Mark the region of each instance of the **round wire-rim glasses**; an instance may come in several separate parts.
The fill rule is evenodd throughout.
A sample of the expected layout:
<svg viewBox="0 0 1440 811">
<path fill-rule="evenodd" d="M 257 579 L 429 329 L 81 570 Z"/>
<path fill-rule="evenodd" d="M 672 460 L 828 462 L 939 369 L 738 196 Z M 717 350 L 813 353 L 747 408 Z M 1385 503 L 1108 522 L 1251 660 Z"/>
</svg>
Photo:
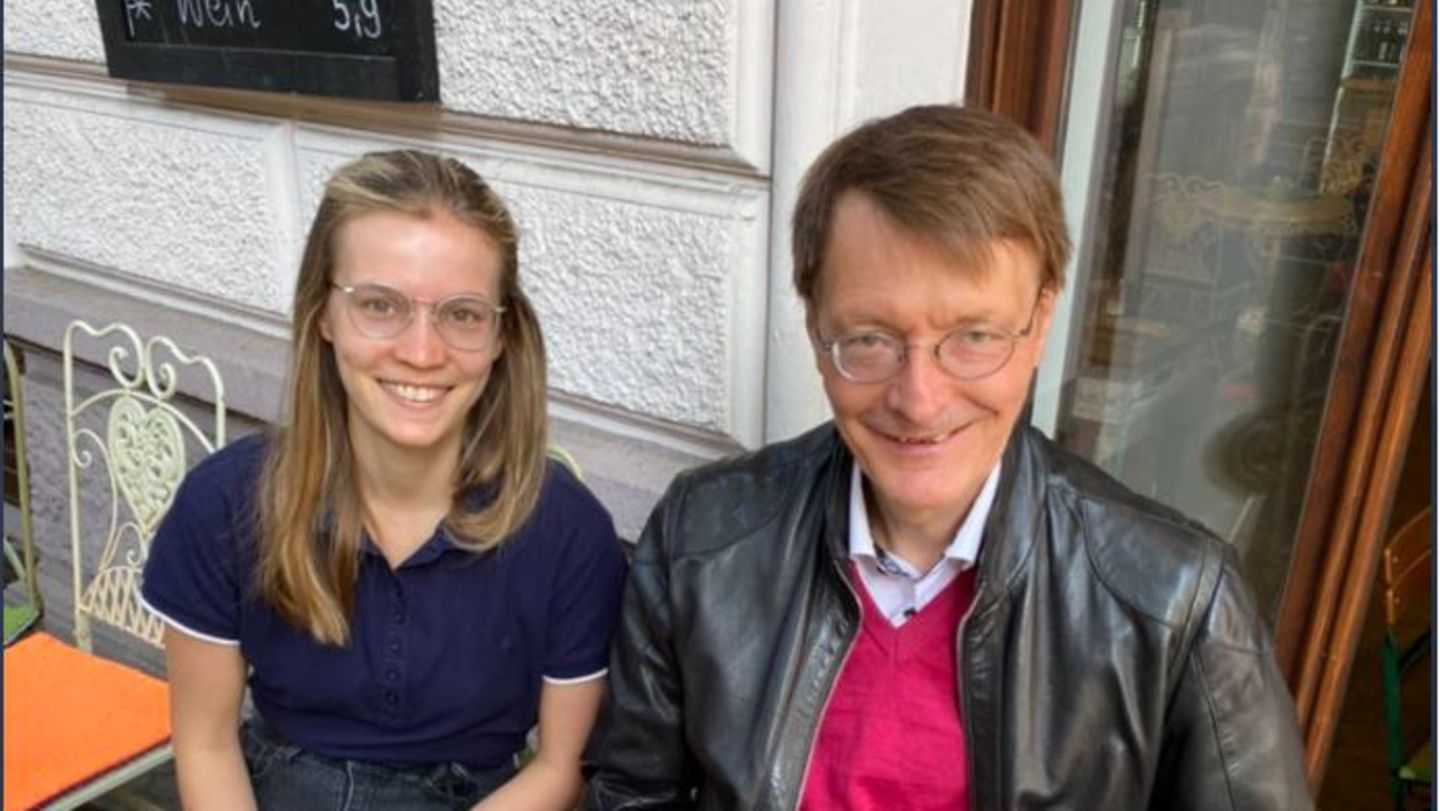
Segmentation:
<svg viewBox="0 0 1440 811">
<path fill-rule="evenodd" d="M 896 377 L 903 369 L 910 351 L 916 349 L 929 349 L 942 370 L 954 378 L 967 381 L 980 379 L 996 373 L 1009 362 L 1019 341 L 1031 335 L 1043 290 L 1035 298 L 1026 327 L 1018 331 L 1010 332 L 987 326 L 963 326 L 948 332 L 938 343 L 927 345 L 909 345 L 893 334 L 876 330 L 866 331 L 819 341 L 837 371 L 848 380 L 860 383 L 880 383 Z"/>
<path fill-rule="evenodd" d="M 431 321 L 442 340 L 451 348 L 462 351 L 477 351 L 487 349 L 495 339 L 495 326 L 506 309 L 478 295 L 461 293 L 433 301 L 418 299 L 390 286 L 375 282 L 352 285 L 342 285 L 331 282 L 331 287 L 345 295 L 347 313 L 353 326 L 364 336 L 373 339 L 389 339 L 400 335 L 412 323 L 417 306 L 428 309 Z"/>
</svg>

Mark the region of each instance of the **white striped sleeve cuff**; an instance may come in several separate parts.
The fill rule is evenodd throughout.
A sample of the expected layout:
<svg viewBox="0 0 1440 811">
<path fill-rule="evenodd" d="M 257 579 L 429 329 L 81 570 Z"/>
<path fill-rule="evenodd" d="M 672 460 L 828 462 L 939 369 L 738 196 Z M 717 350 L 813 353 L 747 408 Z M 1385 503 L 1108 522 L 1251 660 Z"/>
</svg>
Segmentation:
<svg viewBox="0 0 1440 811">
<path fill-rule="evenodd" d="M 239 640 L 229 639 L 214 636 L 189 627 L 159 610 L 145 600 L 144 595 L 138 595 L 140 604 L 148 611 L 161 619 L 168 625 L 194 638 L 211 643 L 229 646 L 239 646 Z"/>
<path fill-rule="evenodd" d="M 608 673 L 608 666 L 592 673 L 576 677 L 562 678 L 554 677 L 547 675 L 541 676 L 546 684 L 564 685 L 582 683 L 605 677 Z"/>
</svg>

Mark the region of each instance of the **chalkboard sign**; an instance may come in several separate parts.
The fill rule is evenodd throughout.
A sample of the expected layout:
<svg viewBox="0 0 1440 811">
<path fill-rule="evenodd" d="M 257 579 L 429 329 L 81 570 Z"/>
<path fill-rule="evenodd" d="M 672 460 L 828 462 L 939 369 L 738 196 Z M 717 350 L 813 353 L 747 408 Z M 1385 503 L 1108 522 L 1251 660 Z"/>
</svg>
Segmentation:
<svg viewBox="0 0 1440 811">
<path fill-rule="evenodd" d="M 417 101 L 439 100 L 431 0 L 96 0 L 110 76 L 120 78 L 359 98 Z"/>
</svg>

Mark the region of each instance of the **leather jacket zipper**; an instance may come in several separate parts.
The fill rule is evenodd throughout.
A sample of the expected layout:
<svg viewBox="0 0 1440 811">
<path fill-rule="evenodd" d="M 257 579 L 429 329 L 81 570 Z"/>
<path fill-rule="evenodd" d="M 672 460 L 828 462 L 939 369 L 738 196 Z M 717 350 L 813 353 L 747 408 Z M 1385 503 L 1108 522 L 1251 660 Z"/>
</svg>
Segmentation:
<svg viewBox="0 0 1440 811">
<path fill-rule="evenodd" d="M 971 733 L 970 703 L 964 688 L 965 676 L 964 666 L 966 661 L 964 644 L 965 638 L 964 633 L 969 619 L 973 613 L 980 594 L 980 584 L 977 572 L 970 603 L 958 623 L 956 633 L 956 681 L 957 699 L 961 708 L 961 730 L 964 737 L 967 774 L 966 778 L 968 806 L 971 811 L 982 811 L 976 801 L 974 757 L 974 739 Z"/>
<path fill-rule="evenodd" d="M 839 665 L 832 674 L 824 698 L 815 717 L 815 722 L 810 735 L 803 771 L 797 785 L 796 793 L 790 808 L 795 811 L 799 809 L 818 737 L 829 703 L 833 696 L 836 684 L 854 648 L 861 629 L 857 626 L 846 642 L 845 650 Z M 839 576 L 856 609 L 862 611 L 860 598 L 841 564 L 837 561 L 832 561 Z"/>
</svg>

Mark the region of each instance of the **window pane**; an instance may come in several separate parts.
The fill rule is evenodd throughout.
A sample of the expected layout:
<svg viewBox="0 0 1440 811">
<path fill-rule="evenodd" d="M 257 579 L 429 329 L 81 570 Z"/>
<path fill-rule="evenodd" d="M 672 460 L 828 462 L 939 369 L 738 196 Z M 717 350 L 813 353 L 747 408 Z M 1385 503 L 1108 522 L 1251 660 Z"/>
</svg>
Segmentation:
<svg viewBox="0 0 1440 811">
<path fill-rule="evenodd" d="M 1123 36 L 1115 38 L 1113 100 L 1095 177 L 1101 191 L 1092 235 L 1078 257 L 1075 312 L 1080 322 L 1057 425 L 1057 438 L 1138 490 L 1193 515 L 1235 545 L 1265 610 L 1272 618 L 1284 584 L 1359 240 L 1413 8 L 1405 4 L 1302 0 L 1128 0 Z"/>
</svg>

